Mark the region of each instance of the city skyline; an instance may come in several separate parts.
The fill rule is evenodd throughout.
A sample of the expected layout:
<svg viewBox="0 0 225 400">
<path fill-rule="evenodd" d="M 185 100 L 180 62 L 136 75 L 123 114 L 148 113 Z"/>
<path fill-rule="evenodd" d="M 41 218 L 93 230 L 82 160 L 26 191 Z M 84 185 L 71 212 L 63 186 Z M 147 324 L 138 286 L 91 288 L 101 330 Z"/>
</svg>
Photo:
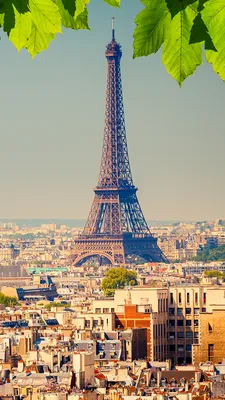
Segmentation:
<svg viewBox="0 0 225 400">
<path fill-rule="evenodd" d="M 3 36 L 2 44 L 4 81 L 3 86 L 2 123 L 0 164 L 2 173 L 2 203 L 0 218 L 62 218 L 85 219 L 88 214 L 92 196 L 92 189 L 97 181 L 103 133 L 106 68 L 104 52 L 111 35 L 111 14 L 116 16 L 116 38 L 123 46 L 122 73 L 128 144 L 134 181 L 139 189 L 138 195 L 147 220 L 212 220 L 224 216 L 225 189 L 222 185 L 225 163 L 223 156 L 225 141 L 223 130 L 225 119 L 222 109 L 224 98 L 222 81 L 212 73 L 210 66 L 205 65 L 198 70 L 195 76 L 188 79 L 181 90 L 167 73 L 161 63 L 160 55 L 132 61 L 132 18 L 142 6 L 124 6 L 123 10 L 114 10 L 98 1 L 89 7 L 91 32 L 66 32 L 50 45 L 49 49 L 32 61 L 26 53 L 18 54 Z M 98 23 L 99 16 L 105 18 L 100 27 Z M 204 96 L 205 87 L 210 95 Z"/>
</svg>

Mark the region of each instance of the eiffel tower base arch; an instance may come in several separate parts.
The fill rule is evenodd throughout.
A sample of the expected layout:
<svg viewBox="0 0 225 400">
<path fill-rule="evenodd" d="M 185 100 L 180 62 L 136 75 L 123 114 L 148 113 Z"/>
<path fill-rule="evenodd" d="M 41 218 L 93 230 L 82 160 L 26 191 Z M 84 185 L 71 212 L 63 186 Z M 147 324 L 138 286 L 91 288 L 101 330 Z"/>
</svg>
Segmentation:
<svg viewBox="0 0 225 400">
<path fill-rule="evenodd" d="M 75 246 L 73 250 L 72 260 L 74 267 L 82 264 L 90 258 L 97 256 L 105 258 L 113 265 L 120 265 L 130 263 L 129 256 L 138 256 L 142 258 L 147 262 L 158 262 L 163 261 L 165 262 L 163 254 L 157 245 L 157 240 L 153 237 L 149 237 L 137 238 L 132 235 L 126 235 L 130 238 L 117 238 L 113 239 L 109 238 L 90 239 L 84 238 L 80 238 L 75 241 Z"/>
</svg>

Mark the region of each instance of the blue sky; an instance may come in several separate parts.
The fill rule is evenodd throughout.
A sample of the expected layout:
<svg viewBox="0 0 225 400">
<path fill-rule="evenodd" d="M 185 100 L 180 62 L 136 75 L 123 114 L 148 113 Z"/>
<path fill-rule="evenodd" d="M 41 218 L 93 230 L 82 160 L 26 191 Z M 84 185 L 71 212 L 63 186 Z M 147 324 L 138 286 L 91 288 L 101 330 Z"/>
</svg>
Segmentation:
<svg viewBox="0 0 225 400">
<path fill-rule="evenodd" d="M 122 46 L 123 57 L 121 62 L 128 142 L 133 178 L 139 189 L 138 194 L 146 218 L 154 220 L 201 220 L 225 217 L 225 156 L 225 93 L 224 84 L 212 70 L 210 65 L 205 64 L 180 87 L 167 73 L 161 62 L 160 52 L 153 56 L 132 60 L 132 35 L 134 27 L 134 17 L 142 7 L 139 0 L 121 0 L 122 6 L 120 10 L 112 9 L 101 0 L 91 0 L 89 15 L 91 31 L 67 31 L 57 37 L 47 50 L 32 60 L 25 50 L 19 53 L 3 34 L 0 44 L 1 62 L 1 104 L 0 161 L 1 181 L 0 218 L 86 218 L 93 198 L 92 190 L 96 183 L 99 169 L 104 121 L 104 111 L 106 72 L 105 46 L 111 37 L 111 16 L 116 17 L 116 37 Z"/>
</svg>

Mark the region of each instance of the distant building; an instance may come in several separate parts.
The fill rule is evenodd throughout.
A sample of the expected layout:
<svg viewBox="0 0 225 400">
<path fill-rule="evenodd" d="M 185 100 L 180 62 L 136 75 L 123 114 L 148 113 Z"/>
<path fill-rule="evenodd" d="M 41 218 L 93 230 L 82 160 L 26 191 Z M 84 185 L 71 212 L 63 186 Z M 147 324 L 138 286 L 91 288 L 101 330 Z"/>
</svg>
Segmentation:
<svg viewBox="0 0 225 400">
<path fill-rule="evenodd" d="M 18 254 L 18 252 L 13 248 L 15 247 L 3 247 L 5 248 L 0 248 L 0 260 L 11 260 L 15 258 Z"/>
<path fill-rule="evenodd" d="M 41 230 L 50 231 L 55 231 L 56 229 L 56 224 L 52 223 L 53 224 L 42 224 L 41 226 Z"/>
<path fill-rule="evenodd" d="M 39 276 L 41 275 L 35 275 L 33 278 L 33 285 L 16 288 L 7 286 L 3 286 L 1 290 L 3 294 L 16 297 L 20 300 L 31 299 L 37 299 L 44 298 L 49 300 L 53 300 L 58 296 L 55 284 L 52 281 L 51 277 L 50 276 L 44 277 Z"/>
</svg>

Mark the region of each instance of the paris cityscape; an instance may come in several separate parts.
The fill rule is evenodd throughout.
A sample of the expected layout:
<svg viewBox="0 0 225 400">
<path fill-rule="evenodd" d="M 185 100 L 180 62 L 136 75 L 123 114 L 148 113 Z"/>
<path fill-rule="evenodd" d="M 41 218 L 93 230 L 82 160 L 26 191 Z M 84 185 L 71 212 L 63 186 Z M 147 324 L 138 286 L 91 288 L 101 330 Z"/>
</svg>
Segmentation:
<svg viewBox="0 0 225 400">
<path fill-rule="evenodd" d="M 142 399 L 161 400 L 194 400 L 221 399 L 225 397 L 225 219 L 222 215 L 208 220 L 156 221 L 146 219 L 131 170 L 128 149 L 123 96 L 121 66 L 122 48 L 117 39 L 113 17 L 111 35 L 105 50 L 107 74 L 103 141 L 100 168 L 89 213 L 85 220 L 44 218 L 38 219 L 1 218 L 0 223 L 0 400 L 138 400 Z M 143 193 L 140 187 L 141 200 Z"/>
</svg>

